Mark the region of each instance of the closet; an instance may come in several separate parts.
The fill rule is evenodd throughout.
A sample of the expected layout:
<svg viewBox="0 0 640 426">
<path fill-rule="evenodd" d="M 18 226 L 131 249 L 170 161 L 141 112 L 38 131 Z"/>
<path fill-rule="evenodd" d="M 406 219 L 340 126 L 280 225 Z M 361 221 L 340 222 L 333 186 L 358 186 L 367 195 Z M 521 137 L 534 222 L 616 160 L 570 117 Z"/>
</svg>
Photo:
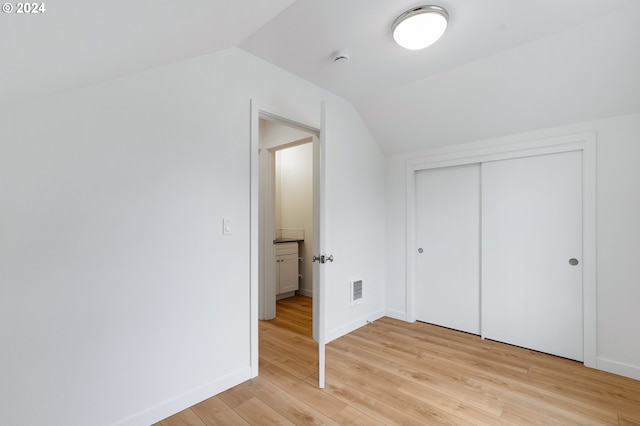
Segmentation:
<svg viewBox="0 0 640 426">
<path fill-rule="evenodd" d="M 415 309 L 416 319 L 480 335 L 484 337 L 577 360 L 583 360 L 582 229 L 582 152 L 578 150 L 415 171 L 415 240 L 417 253 L 415 259 Z"/>
</svg>

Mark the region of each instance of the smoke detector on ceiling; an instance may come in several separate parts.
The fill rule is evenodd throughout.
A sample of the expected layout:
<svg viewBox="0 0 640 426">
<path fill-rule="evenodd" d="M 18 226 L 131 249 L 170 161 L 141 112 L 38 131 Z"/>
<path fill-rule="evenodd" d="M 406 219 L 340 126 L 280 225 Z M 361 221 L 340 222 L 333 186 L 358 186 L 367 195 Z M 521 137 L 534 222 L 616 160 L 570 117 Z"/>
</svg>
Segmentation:
<svg viewBox="0 0 640 426">
<path fill-rule="evenodd" d="M 350 57 L 348 52 L 344 51 L 338 51 L 340 52 L 335 52 L 333 55 L 333 62 L 338 64 L 342 63 L 346 63 L 349 61 Z"/>
</svg>

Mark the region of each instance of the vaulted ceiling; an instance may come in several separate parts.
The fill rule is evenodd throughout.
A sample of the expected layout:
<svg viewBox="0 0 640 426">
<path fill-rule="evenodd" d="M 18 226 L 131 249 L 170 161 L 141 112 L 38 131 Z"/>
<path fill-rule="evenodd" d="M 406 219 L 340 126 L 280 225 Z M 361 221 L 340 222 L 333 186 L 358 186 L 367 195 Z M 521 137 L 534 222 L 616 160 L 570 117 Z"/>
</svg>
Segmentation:
<svg viewBox="0 0 640 426">
<path fill-rule="evenodd" d="M 46 3 L 46 14 L 29 16 L 0 15 L 0 105 L 114 78 L 152 67 L 236 46 L 352 101 L 385 153 L 396 154 L 597 118 L 640 111 L 640 26 L 636 21 L 640 13 L 640 1 L 634 0 L 481 0 L 444 0 L 435 2 L 450 11 L 450 26 L 440 42 L 422 51 L 405 51 L 393 43 L 389 29 L 396 16 L 410 7 L 434 2 L 367 0 L 193 0 L 186 2 L 131 1 L 115 0 L 103 4 L 77 0 L 58 0 Z M 333 53 L 340 50 L 350 53 L 349 63 L 333 64 Z"/>
<path fill-rule="evenodd" d="M 130 0 L 112 0 L 105 2 L 77 0 L 44 0 L 45 12 L 40 14 L 0 13 L 0 107 L 10 103 L 116 78 L 139 71 L 236 46 L 291 4 L 295 0 L 190 0 L 186 1 Z"/>
</svg>

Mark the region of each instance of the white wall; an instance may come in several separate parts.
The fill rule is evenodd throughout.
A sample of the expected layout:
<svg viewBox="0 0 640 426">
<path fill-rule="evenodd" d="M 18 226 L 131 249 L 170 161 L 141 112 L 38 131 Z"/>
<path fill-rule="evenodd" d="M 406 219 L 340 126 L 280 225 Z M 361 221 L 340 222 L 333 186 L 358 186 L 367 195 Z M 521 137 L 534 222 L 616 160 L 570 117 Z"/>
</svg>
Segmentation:
<svg viewBox="0 0 640 426">
<path fill-rule="evenodd" d="M 636 265 L 640 255 L 640 192 L 637 188 L 640 177 L 640 114 L 629 115 L 569 125 L 455 146 L 451 150 L 535 140 L 587 131 L 597 131 L 597 362 L 598 368 L 635 378 L 640 380 L 640 341 L 637 337 L 640 314 L 636 303 L 640 298 L 639 274 Z M 386 239 L 387 245 L 386 294 L 387 314 L 404 320 L 406 314 L 405 225 L 406 221 L 405 194 L 405 159 L 421 156 L 420 152 L 409 155 L 389 157 L 387 163 L 386 191 L 387 197 L 386 209 L 387 221 Z"/>
<path fill-rule="evenodd" d="M 0 355 L 0 409 L 5 423 L 26 425 L 149 424 L 250 377 L 249 270 L 250 177 L 249 170 L 250 97 L 269 105 L 295 105 L 302 117 L 318 117 L 320 100 L 327 100 L 327 246 L 335 251 L 337 262 L 327 267 L 330 330 L 362 324 L 361 318 L 379 314 L 383 307 L 384 218 L 383 157 L 354 109 L 345 101 L 235 48 L 79 90 L 71 91 L 4 110 L 0 115 L 0 236 L 0 337 L 4 345 Z M 369 302 L 357 311 L 349 310 L 347 298 L 336 296 L 356 273 L 369 279 Z M 222 236 L 222 218 L 232 220 L 233 235 Z M 355 210 L 346 202 L 358 198 L 365 209 Z"/>
<path fill-rule="evenodd" d="M 311 142 L 282 150 L 276 152 L 276 228 L 293 229 L 303 229 L 305 233 L 305 240 L 299 244 L 299 254 L 302 260 L 299 271 L 302 276 L 300 283 L 300 293 L 311 297 L 312 292 L 313 218 L 313 146 Z"/>
<path fill-rule="evenodd" d="M 330 307 L 326 322 L 326 341 L 328 342 L 365 324 L 367 320 L 374 320 L 384 315 L 385 234 L 384 159 L 379 150 L 370 148 L 375 142 L 365 125 L 354 125 L 353 116 L 357 116 L 356 110 L 349 104 L 341 113 L 335 108 L 327 109 L 326 150 L 326 226 L 325 255 L 334 255 L 334 262 L 327 265 L 325 277 L 326 283 L 326 304 Z M 350 308 L 350 281 L 363 279 L 363 302 Z"/>
</svg>

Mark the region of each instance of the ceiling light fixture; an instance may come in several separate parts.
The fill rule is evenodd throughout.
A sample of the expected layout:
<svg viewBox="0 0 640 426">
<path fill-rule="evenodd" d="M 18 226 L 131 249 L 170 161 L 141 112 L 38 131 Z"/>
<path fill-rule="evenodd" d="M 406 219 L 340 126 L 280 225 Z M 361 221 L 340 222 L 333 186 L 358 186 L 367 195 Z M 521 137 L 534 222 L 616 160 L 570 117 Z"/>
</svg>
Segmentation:
<svg viewBox="0 0 640 426">
<path fill-rule="evenodd" d="M 394 40 L 402 47 L 411 50 L 417 50 L 425 48 L 436 42 L 444 33 L 447 28 L 449 16 L 447 11 L 443 8 L 439 6 L 428 5 L 411 8 L 397 17 L 392 26 L 392 32 Z"/>
</svg>

